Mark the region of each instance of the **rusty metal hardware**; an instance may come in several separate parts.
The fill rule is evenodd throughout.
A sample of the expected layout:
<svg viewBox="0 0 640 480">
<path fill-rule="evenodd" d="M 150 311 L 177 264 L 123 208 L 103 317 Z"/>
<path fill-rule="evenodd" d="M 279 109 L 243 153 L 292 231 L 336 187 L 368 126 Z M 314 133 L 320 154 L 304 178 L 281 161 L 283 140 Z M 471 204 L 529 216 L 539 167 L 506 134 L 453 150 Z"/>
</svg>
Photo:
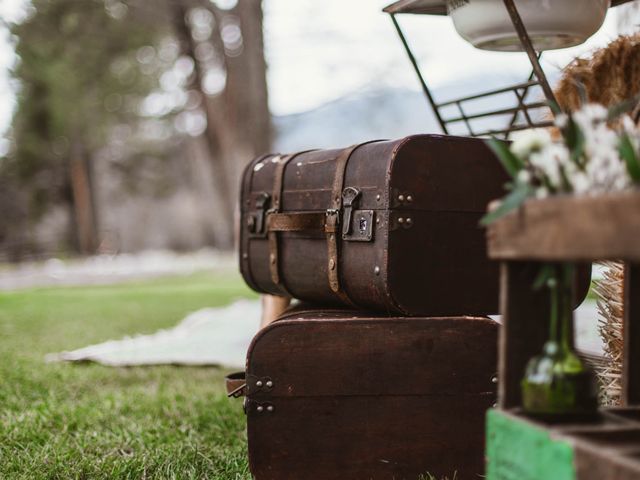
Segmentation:
<svg viewBox="0 0 640 480">
<path fill-rule="evenodd" d="M 375 212 L 372 210 L 355 210 L 352 215 L 352 227 L 350 233 L 346 235 L 343 233 L 343 240 L 347 241 L 370 242 L 373 238 L 373 227 L 375 223 Z"/>
<path fill-rule="evenodd" d="M 247 217 L 247 227 L 251 237 L 258 238 L 263 238 L 267 235 L 266 226 L 266 218 L 270 204 L 271 196 L 266 192 L 262 192 L 258 194 L 255 203 L 255 211 Z"/>
<path fill-rule="evenodd" d="M 373 210 L 354 210 L 355 205 L 359 200 L 361 193 L 359 190 L 353 187 L 348 187 L 343 190 L 342 196 L 343 200 L 343 215 L 342 238 L 346 241 L 362 241 L 367 242 L 372 240 L 373 234 L 373 226 L 375 222 Z"/>
<path fill-rule="evenodd" d="M 272 403 L 268 402 L 259 402 L 252 400 L 246 400 L 244 408 L 246 414 L 253 412 L 260 414 L 268 413 L 272 413 L 275 411 L 275 407 Z"/>
<path fill-rule="evenodd" d="M 248 387 L 247 392 L 250 394 L 258 392 L 269 392 L 273 389 L 274 385 L 273 379 L 268 376 L 262 377 L 258 377 L 251 375 L 247 376 L 247 381 Z"/>
<path fill-rule="evenodd" d="M 342 232 L 343 238 L 349 235 L 351 228 L 351 223 L 354 204 L 358 199 L 362 193 L 356 188 L 352 187 L 348 187 L 343 190 L 342 194 L 343 202 L 343 219 L 344 219 Z"/>
</svg>

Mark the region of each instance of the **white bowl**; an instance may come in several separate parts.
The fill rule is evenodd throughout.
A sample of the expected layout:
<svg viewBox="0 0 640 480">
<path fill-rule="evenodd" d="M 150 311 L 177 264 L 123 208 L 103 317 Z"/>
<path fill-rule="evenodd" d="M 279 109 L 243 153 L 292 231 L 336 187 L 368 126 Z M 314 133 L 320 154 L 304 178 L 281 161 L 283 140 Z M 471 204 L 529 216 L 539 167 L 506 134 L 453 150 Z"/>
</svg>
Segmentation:
<svg viewBox="0 0 640 480">
<path fill-rule="evenodd" d="M 610 0 L 515 0 L 515 4 L 536 50 L 540 51 L 574 46 L 584 42 L 599 29 L 603 22 L 610 4 Z M 459 34 L 477 48 L 488 50 L 505 51 L 523 51 L 522 47 L 503 0 L 446 0 L 448 11 Z"/>
</svg>

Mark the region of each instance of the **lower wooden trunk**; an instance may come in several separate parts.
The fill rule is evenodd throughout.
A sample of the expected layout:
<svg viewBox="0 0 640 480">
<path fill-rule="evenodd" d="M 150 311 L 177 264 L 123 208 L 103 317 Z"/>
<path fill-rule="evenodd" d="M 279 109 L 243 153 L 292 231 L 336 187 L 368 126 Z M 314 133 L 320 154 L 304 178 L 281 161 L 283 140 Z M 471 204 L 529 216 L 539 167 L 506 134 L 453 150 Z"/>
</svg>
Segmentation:
<svg viewBox="0 0 640 480">
<path fill-rule="evenodd" d="M 473 317 L 425 318 L 379 317 L 347 311 L 305 309 L 289 313 L 257 335 L 248 353 L 246 404 L 250 466 L 256 480 L 416 479 L 429 473 L 436 478 L 475 478 L 483 472 L 484 432 L 484 414 L 495 402 L 495 376 L 498 325 L 489 319 Z"/>
<path fill-rule="evenodd" d="M 316 397 L 281 399 L 274 401 L 274 412 L 250 415 L 248 428 L 251 470 L 257 480 L 274 480 L 417 479 L 428 473 L 437 478 L 475 479 L 484 472 L 484 414 L 495 400 L 492 393 L 481 396 L 405 396 Z"/>
</svg>

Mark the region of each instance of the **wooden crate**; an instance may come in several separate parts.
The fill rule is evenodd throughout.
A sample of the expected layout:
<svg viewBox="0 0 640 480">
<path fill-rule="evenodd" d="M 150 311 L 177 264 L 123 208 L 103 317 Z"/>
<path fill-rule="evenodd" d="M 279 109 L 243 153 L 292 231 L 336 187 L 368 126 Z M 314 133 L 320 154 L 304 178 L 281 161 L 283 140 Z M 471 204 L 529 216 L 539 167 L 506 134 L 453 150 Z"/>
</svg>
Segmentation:
<svg viewBox="0 0 640 480">
<path fill-rule="evenodd" d="M 529 201 L 522 208 L 491 225 L 487 231 L 489 256 L 501 262 L 501 308 L 503 326 L 500 333 L 499 360 L 498 409 L 488 414 L 488 447 L 487 479 L 492 480 L 526 480 L 567 479 L 588 480 L 640 478 L 640 345 L 640 193 L 635 192 L 597 197 L 561 197 Z M 548 334 L 549 304 L 546 292 L 533 291 L 532 285 L 542 261 L 588 262 L 607 259 L 625 261 L 625 316 L 623 326 L 625 333 L 622 386 L 624 409 L 601 409 L 600 422 L 575 425 L 550 425 L 528 419 L 520 412 L 521 402 L 520 382 L 529 359 L 540 352 Z M 557 475 L 547 476 L 546 467 L 558 469 Z M 541 449 L 538 455 L 534 454 L 537 448 Z"/>
<path fill-rule="evenodd" d="M 578 479 L 619 480 L 640 479 L 640 409 L 636 408 L 604 409 L 598 422 L 582 424 L 549 425 L 528 418 L 517 411 L 491 410 L 487 416 L 487 464 L 486 479 L 491 480 L 574 480 Z"/>
</svg>

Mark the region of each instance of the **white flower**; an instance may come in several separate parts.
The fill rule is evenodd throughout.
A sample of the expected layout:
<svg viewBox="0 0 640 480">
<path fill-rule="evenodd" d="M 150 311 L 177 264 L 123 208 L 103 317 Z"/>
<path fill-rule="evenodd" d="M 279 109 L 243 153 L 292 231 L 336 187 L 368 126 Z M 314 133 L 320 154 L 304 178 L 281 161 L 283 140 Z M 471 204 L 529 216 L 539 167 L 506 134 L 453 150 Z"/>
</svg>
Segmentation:
<svg viewBox="0 0 640 480">
<path fill-rule="evenodd" d="M 566 127 L 568 123 L 569 118 L 567 114 L 561 113 L 556 116 L 555 121 L 555 125 L 559 128 L 561 129 Z"/>
<path fill-rule="evenodd" d="M 585 173 L 578 171 L 570 176 L 570 181 L 574 190 L 575 194 L 585 194 L 589 193 L 590 189 L 590 183 L 589 179 Z"/>
<path fill-rule="evenodd" d="M 543 199 L 549 196 L 549 190 L 544 187 L 540 187 L 536 189 L 535 193 L 535 197 L 538 199 Z"/>
<path fill-rule="evenodd" d="M 514 139 L 510 148 L 511 152 L 521 159 L 525 159 L 532 153 L 542 149 L 552 141 L 550 133 L 545 129 L 531 129 L 514 133 Z"/>
<path fill-rule="evenodd" d="M 532 177 L 531 173 L 527 170 L 523 170 L 518 171 L 517 177 L 517 181 L 522 184 L 528 184 L 532 181 Z"/>
<path fill-rule="evenodd" d="M 530 155 L 529 162 L 534 169 L 547 178 L 554 190 L 562 191 L 564 186 L 562 179 L 562 168 L 570 162 L 570 153 L 565 145 L 558 143 L 552 143 L 547 145 L 541 150 Z"/>
<path fill-rule="evenodd" d="M 581 151 L 570 151 L 564 141 L 554 142 L 549 130 L 537 129 L 528 130 L 516 133 L 510 151 L 525 163 L 525 168 L 518 172 L 514 182 L 521 185 L 529 185 L 533 189 L 535 197 L 541 199 L 560 192 L 570 192 L 577 195 L 594 195 L 627 189 L 635 185 L 628 173 L 626 164 L 619 151 L 621 132 L 611 129 L 607 122 L 608 112 L 603 106 L 589 103 L 571 115 L 582 136 Z M 621 130 L 628 135 L 635 150 L 640 150 L 640 128 L 627 116 L 623 116 Z M 563 129 L 568 123 L 569 117 L 561 113 L 556 119 L 555 125 Z"/>
<path fill-rule="evenodd" d="M 587 128 L 591 125 L 594 125 L 606 122 L 608 114 L 607 110 L 602 105 L 596 104 L 587 104 L 572 114 L 572 117 L 577 124 L 583 129 Z"/>
</svg>

